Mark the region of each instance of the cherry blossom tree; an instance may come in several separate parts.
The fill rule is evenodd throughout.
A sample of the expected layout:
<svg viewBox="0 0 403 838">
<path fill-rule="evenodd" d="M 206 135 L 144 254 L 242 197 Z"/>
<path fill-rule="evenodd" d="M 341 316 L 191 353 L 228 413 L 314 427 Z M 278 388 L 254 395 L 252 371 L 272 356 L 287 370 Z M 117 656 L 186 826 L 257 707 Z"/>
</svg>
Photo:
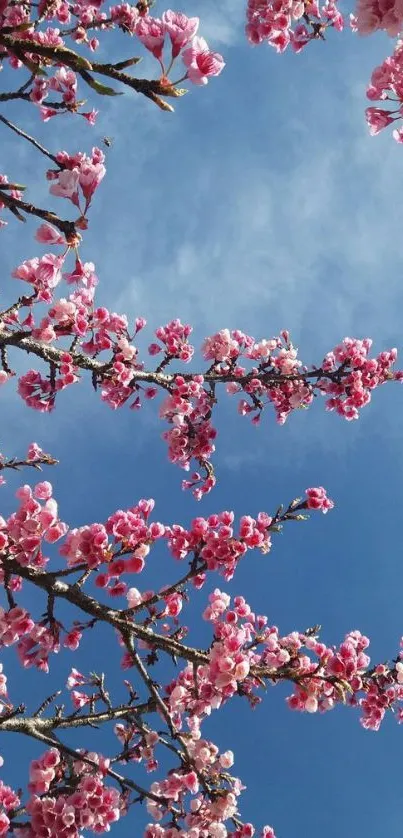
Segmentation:
<svg viewBox="0 0 403 838">
<path fill-rule="evenodd" d="M 308 488 L 284 506 L 237 520 L 229 510 L 194 518 L 190 524 L 158 521 L 152 499 L 141 499 L 129 509 L 116 511 L 105 520 L 74 529 L 61 520 L 50 481 L 20 486 L 14 513 L 0 518 L 1 648 L 14 646 L 20 665 L 52 673 L 52 656 L 62 650 L 78 652 L 66 684 L 57 687 L 36 709 L 17 697 L 18 684 L 8 686 L 5 672 L 0 675 L 0 731 L 23 735 L 40 743 L 38 755 L 21 775 L 21 789 L 13 789 L 0 779 L 0 833 L 18 838 L 77 838 L 83 832 L 103 833 L 140 803 L 145 803 L 149 819 L 144 838 L 250 838 L 256 826 L 242 820 L 242 780 L 233 774 L 234 754 L 204 737 L 203 722 L 231 700 L 259 704 L 264 686 L 287 682 L 289 710 L 312 713 L 329 711 L 339 704 L 358 709 L 363 727 L 378 731 L 387 710 L 403 721 L 403 644 L 388 663 L 372 664 L 368 655 L 369 639 L 356 630 L 347 634 L 336 648 L 319 639 L 319 626 L 284 634 L 240 595 L 232 599 L 218 586 L 206 598 L 203 618 L 209 626 L 210 644 L 203 650 L 187 644 L 185 617 L 187 600 L 210 579 L 224 586 L 250 551 L 270 552 L 276 536 L 291 521 L 304 521 L 311 511 L 327 513 L 334 505 L 323 487 Z M 295 410 L 310 408 L 315 399 L 347 421 L 357 419 L 378 386 L 403 381 L 394 348 L 371 354 L 371 339 L 345 338 L 313 366 L 300 360 L 288 332 L 258 338 L 227 327 L 205 339 L 197 353 L 190 342 L 192 327 L 175 319 L 148 336 L 148 353 L 140 350 L 137 337 L 148 328 L 144 319 L 96 305 L 96 266 L 82 250 L 94 196 L 106 175 L 105 152 L 95 146 L 90 153 L 49 149 L 2 113 L 0 122 L 49 161 L 47 175 L 52 210 L 29 202 L 15 172 L 0 174 L 1 226 L 37 218 L 36 247 L 50 252 L 23 259 L 13 270 L 11 283 L 18 283 L 17 299 L 0 312 L 0 385 L 14 387 L 29 409 L 45 412 L 61 409 L 70 387 L 89 384 L 110 408 L 138 410 L 146 399 L 157 404 L 170 461 L 187 472 L 182 484 L 198 500 L 215 488 L 216 403 L 227 393 L 241 415 L 258 425 L 266 407 L 282 425 Z M 12 89 L 0 93 L 0 101 L 34 105 L 50 130 L 55 119 L 82 117 L 92 126 L 98 114 L 92 103 L 130 88 L 164 111 L 173 111 L 170 101 L 186 94 L 181 83 L 204 86 L 224 70 L 224 60 L 199 33 L 199 20 L 168 9 L 156 18 L 145 1 L 103 8 L 102 0 L 39 0 L 0 0 L 0 56 Z M 246 34 L 252 44 L 267 42 L 281 53 L 288 45 L 297 52 L 332 29 L 343 30 L 343 18 L 334 0 L 323 5 L 297 0 L 248 0 Z M 392 56 L 373 72 L 367 95 L 372 100 L 395 101 L 393 112 L 370 106 L 366 112 L 371 134 L 401 118 L 403 47 L 398 40 Z M 114 634 L 120 652 L 126 701 L 117 700 L 107 673 L 81 672 L 80 643 L 84 634 L 103 625 Z M 113 32 L 133 39 L 156 60 L 156 79 L 136 78 L 131 71 L 141 61 L 137 56 L 104 63 L 94 59 L 101 38 Z M 381 29 L 397 37 L 403 21 L 403 6 L 360 0 L 349 25 L 361 35 Z M 16 460 L 0 454 L 0 485 L 9 471 L 25 469 L 27 474 L 57 464 L 36 442 Z M 151 590 L 131 585 L 131 577 L 151 565 L 158 544 L 172 559 L 171 573 Z M 116 749 L 106 755 L 91 748 L 91 729 L 112 727 Z M 21 604 L 22 591 L 35 589 L 46 611 L 32 614 Z M 68 734 L 82 727 L 86 747 L 74 747 Z M 274 838 L 273 828 L 256 824 L 261 838 Z M 74 616 L 67 625 L 59 610 L 66 602 Z M 27 366 L 16 376 L 16 358 Z M 395 139 L 403 141 L 402 128 L 394 129 Z M 163 684 L 153 675 L 162 667 Z"/>
</svg>

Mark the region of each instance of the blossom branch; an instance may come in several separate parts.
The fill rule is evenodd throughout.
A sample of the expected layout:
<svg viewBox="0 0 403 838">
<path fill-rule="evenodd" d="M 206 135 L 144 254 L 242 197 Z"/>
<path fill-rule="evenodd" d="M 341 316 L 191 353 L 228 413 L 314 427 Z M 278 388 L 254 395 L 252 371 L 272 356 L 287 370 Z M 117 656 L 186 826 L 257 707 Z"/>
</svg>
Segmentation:
<svg viewBox="0 0 403 838">
<path fill-rule="evenodd" d="M 201 377 L 206 384 L 220 384 L 235 383 L 244 388 L 252 379 L 267 387 L 288 382 L 311 381 L 317 383 L 323 379 L 339 384 L 348 373 L 345 365 L 341 364 L 338 369 L 329 372 L 322 367 L 315 368 L 294 373 L 287 373 L 283 374 L 275 369 L 262 369 L 239 375 L 236 370 L 228 371 L 222 371 L 214 368 L 204 373 L 200 371 L 166 373 L 161 371 L 143 370 L 133 368 L 130 383 L 133 388 L 140 383 L 154 384 L 168 391 L 172 388 L 178 378 L 188 382 Z M 42 342 L 31 337 L 29 332 L 3 328 L 0 332 L 0 345 L 9 345 L 35 355 L 43 361 L 61 366 L 66 351 L 53 345 L 47 345 Z M 101 381 L 109 376 L 114 360 L 113 356 L 109 361 L 100 361 L 74 349 L 70 354 L 74 365 L 78 369 L 90 371 Z M 61 226 L 72 222 L 60 222 Z M 0 320 L 5 315 L 0 311 Z"/>
<path fill-rule="evenodd" d="M 163 110 L 171 111 L 174 109 L 160 98 L 160 94 L 172 97 L 177 97 L 183 95 L 183 91 L 177 90 L 172 85 L 156 80 L 137 79 L 117 69 L 112 65 L 89 61 L 68 48 L 59 46 L 49 46 L 10 35 L 4 34 L 4 30 L 0 34 L 0 42 L 18 58 L 23 61 L 26 52 L 36 54 L 52 61 L 56 64 L 62 63 L 70 68 L 75 72 L 91 87 L 96 88 L 96 83 L 90 73 L 92 71 L 110 78 L 149 98 Z M 109 91 L 109 95 L 117 94 L 113 91 Z"/>
</svg>

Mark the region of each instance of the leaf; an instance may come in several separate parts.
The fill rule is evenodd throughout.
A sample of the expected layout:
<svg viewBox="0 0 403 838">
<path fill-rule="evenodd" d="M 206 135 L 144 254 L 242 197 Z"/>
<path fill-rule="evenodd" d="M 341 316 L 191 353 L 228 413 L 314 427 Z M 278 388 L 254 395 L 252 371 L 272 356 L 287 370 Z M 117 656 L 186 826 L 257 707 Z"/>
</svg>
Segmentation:
<svg viewBox="0 0 403 838">
<path fill-rule="evenodd" d="M 72 50 L 64 47 L 55 47 L 55 57 L 60 56 L 63 61 L 63 57 L 69 60 L 68 66 L 73 66 L 73 64 L 75 68 L 86 70 L 92 70 L 92 65 L 90 61 Z"/>
<path fill-rule="evenodd" d="M 142 57 L 134 57 L 111 65 L 114 69 L 119 70 L 123 70 L 131 66 L 136 65 L 142 61 Z"/>
<path fill-rule="evenodd" d="M 14 27 L 12 27 L 12 31 L 14 32 L 16 31 L 20 32 L 25 31 L 32 28 L 32 22 L 30 21 L 28 22 L 22 23 Z"/>
<path fill-rule="evenodd" d="M 111 96 L 123 95 L 121 91 L 116 91 L 110 87 L 103 84 L 98 81 L 89 75 L 86 72 L 83 76 L 90 87 L 95 90 L 98 94 L 102 95 Z"/>
<path fill-rule="evenodd" d="M 160 82 L 158 92 L 166 96 L 175 98 L 179 98 L 184 95 L 189 91 L 183 88 L 176 88 L 173 84 Z"/>
</svg>

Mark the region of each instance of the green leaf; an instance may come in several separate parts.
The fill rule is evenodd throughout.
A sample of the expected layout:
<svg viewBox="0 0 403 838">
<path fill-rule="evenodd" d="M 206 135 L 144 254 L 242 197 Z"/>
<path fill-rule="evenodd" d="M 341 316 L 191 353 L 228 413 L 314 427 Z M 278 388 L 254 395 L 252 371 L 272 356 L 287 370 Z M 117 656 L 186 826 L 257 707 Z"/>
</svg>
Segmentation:
<svg viewBox="0 0 403 838">
<path fill-rule="evenodd" d="M 135 57 L 110 65 L 115 69 L 120 71 L 126 69 L 126 68 L 131 66 L 136 65 L 142 61 L 142 57 Z"/>
<path fill-rule="evenodd" d="M 72 50 L 64 47 L 55 47 L 55 57 L 61 56 L 63 60 L 63 56 L 64 57 L 69 60 L 69 66 L 73 65 L 79 69 L 86 70 L 92 70 L 92 65 L 90 61 Z"/>
<path fill-rule="evenodd" d="M 99 95 L 113 96 L 122 95 L 122 92 L 116 91 L 110 87 L 103 84 L 96 80 L 92 77 L 86 74 L 85 75 L 85 80 L 91 88 L 95 90 Z"/>
<path fill-rule="evenodd" d="M 32 28 L 32 21 L 28 22 L 22 23 L 12 28 L 13 32 L 18 31 L 18 32 L 25 31 Z"/>
</svg>

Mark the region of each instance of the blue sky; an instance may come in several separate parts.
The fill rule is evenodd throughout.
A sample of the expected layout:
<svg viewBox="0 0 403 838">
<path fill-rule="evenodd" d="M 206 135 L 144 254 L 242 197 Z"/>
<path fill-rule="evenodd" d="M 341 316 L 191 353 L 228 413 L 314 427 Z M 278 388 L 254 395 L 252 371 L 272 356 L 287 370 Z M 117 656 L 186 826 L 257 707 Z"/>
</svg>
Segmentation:
<svg viewBox="0 0 403 838">
<path fill-rule="evenodd" d="M 95 261 L 100 281 L 98 301 L 132 316 L 145 315 L 151 329 L 175 316 L 195 325 L 195 342 L 225 325 L 267 338 L 288 327 L 306 363 L 317 361 L 345 335 L 373 337 L 375 350 L 402 345 L 402 191 L 403 151 L 387 133 L 371 139 L 364 121 L 365 89 L 372 68 L 390 52 L 393 43 L 382 36 L 363 40 L 349 33 L 330 33 L 326 43 L 312 43 L 302 54 L 277 56 L 270 47 L 250 48 L 243 38 L 243 3 L 185 3 L 184 12 L 201 15 L 201 32 L 228 62 L 224 72 L 204 89 L 192 88 L 171 116 L 130 94 L 113 101 L 102 100 L 103 112 L 94 130 L 79 120 L 41 124 L 35 110 L 11 104 L 4 112 L 50 146 L 71 151 L 89 148 L 107 134 L 114 137 L 105 181 L 96 196 L 83 249 L 85 259 Z M 194 515 L 231 508 L 238 514 L 270 511 L 314 485 L 325 485 L 337 509 L 284 532 L 268 557 L 248 556 L 230 585 L 212 580 L 233 595 L 241 593 L 285 633 L 320 622 L 326 643 L 339 643 L 347 631 L 357 628 L 371 637 L 370 655 L 375 662 L 394 655 L 403 631 L 400 584 L 402 560 L 401 513 L 403 498 L 403 390 L 397 385 L 382 387 L 357 423 L 349 424 L 324 412 L 322 403 L 291 417 L 284 428 L 277 427 L 269 410 L 259 430 L 251 427 L 227 400 L 218 413 L 217 488 L 200 506 L 180 491 L 181 472 L 168 464 L 160 425 L 150 404 L 140 415 L 124 410 L 113 413 L 100 403 L 88 382 L 63 395 L 51 418 L 30 412 L 16 396 L 12 384 L 1 390 L 1 449 L 11 456 L 22 452 L 33 438 L 62 461 L 51 474 L 63 519 L 73 526 L 104 519 L 116 509 L 133 505 L 139 497 L 154 496 L 159 521 L 187 523 Z M 257 712 L 237 701 L 211 719 L 206 731 L 221 747 L 235 750 L 235 769 L 247 786 L 242 805 L 243 818 L 274 825 L 278 838 L 401 835 L 402 729 L 389 717 L 378 734 L 362 731 L 355 711 L 341 708 L 322 717 L 294 714 L 284 706 L 285 690 L 271 688 Z M 61 653 L 48 677 L 16 669 L 13 652 L 3 656 L 13 698 L 37 703 L 66 677 L 73 664 L 83 671 L 108 665 L 117 691 L 120 678 L 115 642 L 106 634 L 86 639 L 81 654 Z M 30 185 L 29 198 L 49 206 L 43 161 L 1 126 L 0 171 Z M 15 265 L 39 252 L 29 223 L 24 231 L 13 219 L 1 236 L 0 262 L 5 301 L 12 299 L 16 282 L 7 278 Z M 24 784 L 27 757 L 42 750 L 4 737 L 4 781 Z M 174 576 L 173 561 L 161 553 L 155 561 L 155 582 Z M 14 476 L 2 493 L 4 513 L 12 511 Z M 137 51 L 123 36 L 113 43 L 122 58 Z M 195 621 L 208 592 L 201 592 L 190 615 Z M 132 828 L 124 820 L 115 833 Z M 79 744 L 96 745 L 90 736 Z M 36 596 L 29 607 L 40 610 Z"/>
</svg>

